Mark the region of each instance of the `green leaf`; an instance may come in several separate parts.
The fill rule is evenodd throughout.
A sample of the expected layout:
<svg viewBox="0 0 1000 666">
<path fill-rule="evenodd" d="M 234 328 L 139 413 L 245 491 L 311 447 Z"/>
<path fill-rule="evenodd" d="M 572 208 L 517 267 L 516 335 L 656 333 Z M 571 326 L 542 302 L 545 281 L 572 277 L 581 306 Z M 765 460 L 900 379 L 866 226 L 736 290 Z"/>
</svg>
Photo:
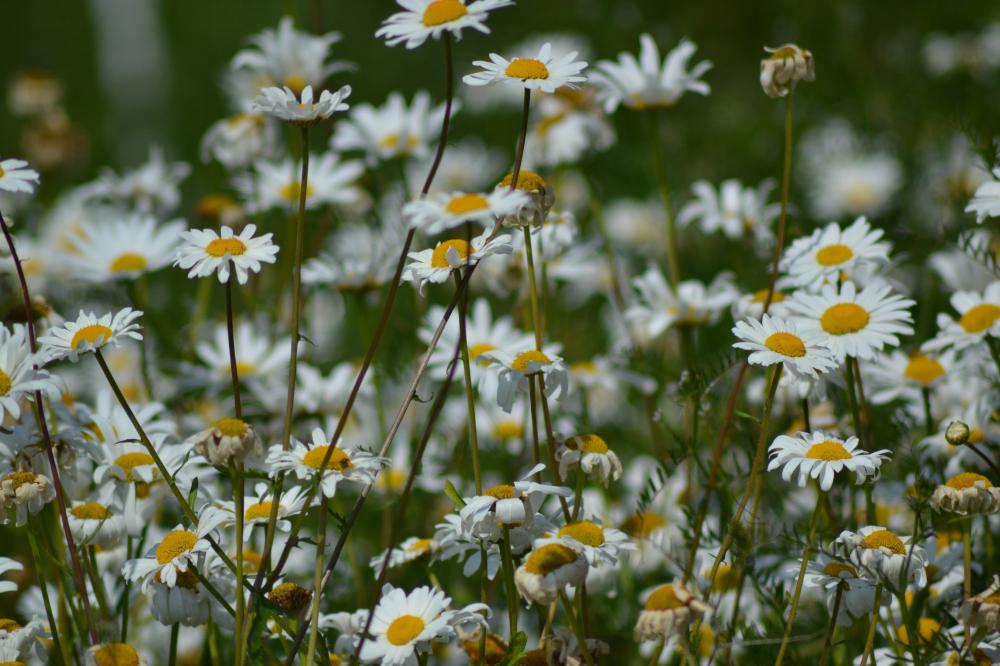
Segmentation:
<svg viewBox="0 0 1000 666">
<path fill-rule="evenodd" d="M 450 481 L 445 481 L 444 493 L 452 502 L 459 509 L 465 506 L 465 503 L 458 491 Z"/>
</svg>

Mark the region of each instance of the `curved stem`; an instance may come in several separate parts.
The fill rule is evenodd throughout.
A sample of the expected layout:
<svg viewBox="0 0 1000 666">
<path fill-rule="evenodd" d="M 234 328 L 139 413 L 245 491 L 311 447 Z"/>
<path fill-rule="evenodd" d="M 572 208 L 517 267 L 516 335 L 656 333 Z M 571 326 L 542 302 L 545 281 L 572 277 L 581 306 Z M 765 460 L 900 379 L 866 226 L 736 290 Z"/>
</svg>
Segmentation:
<svg viewBox="0 0 1000 666">
<path fill-rule="evenodd" d="M 517 188 L 522 164 L 527 133 L 528 121 L 530 110 L 530 104 L 531 90 L 526 88 L 524 91 L 521 126 L 515 156 L 515 160 L 511 175 L 511 192 Z"/>
<path fill-rule="evenodd" d="M 825 637 L 822 652 L 820 659 L 819 666 L 826 666 L 837 624 L 837 620 L 843 596 L 844 588 L 845 583 L 839 583 L 836 591 L 830 622 Z"/>
<path fill-rule="evenodd" d="M 803 552 L 802 559 L 795 586 L 788 618 L 775 666 L 780 666 L 783 662 L 788 646 L 797 611 L 807 566 L 811 556 L 811 550 L 815 537 L 823 493 L 820 489 L 815 508 L 812 513 L 806 545 Z"/>
<path fill-rule="evenodd" d="M 477 496 L 482 494 L 482 482 L 479 455 L 478 434 L 476 418 L 475 388 L 472 382 L 470 355 L 467 336 L 466 323 L 468 304 L 468 293 L 467 290 L 459 301 L 459 326 L 461 355 L 463 370 L 466 405 L 469 423 L 468 427 L 474 482 Z M 455 272 L 456 285 L 460 285 L 461 281 L 460 274 Z"/>
</svg>

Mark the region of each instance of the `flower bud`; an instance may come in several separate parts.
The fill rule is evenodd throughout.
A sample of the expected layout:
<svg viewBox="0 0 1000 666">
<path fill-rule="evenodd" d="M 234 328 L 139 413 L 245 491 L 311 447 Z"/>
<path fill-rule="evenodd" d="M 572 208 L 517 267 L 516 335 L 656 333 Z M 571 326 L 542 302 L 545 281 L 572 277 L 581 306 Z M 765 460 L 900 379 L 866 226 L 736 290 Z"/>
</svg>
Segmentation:
<svg viewBox="0 0 1000 666">
<path fill-rule="evenodd" d="M 815 73 L 813 57 L 810 51 L 801 48 L 793 44 L 786 44 L 777 48 L 764 47 L 766 51 L 772 55 L 761 61 L 760 83 L 765 93 L 772 98 L 786 97 L 796 82 L 801 80 L 810 81 L 815 80 Z"/>
<path fill-rule="evenodd" d="M 954 446 L 960 446 L 968 442 L 971 432 L 969 426 L 963 422 L 959 421 L 952 421 L 946 429 L 945 437 L 948 443 Z"/>
<path fill-rule="evenodd" d="M 242 420 L 233 418 L 223 418 L 213 423 L 206 429 L 189 438 L 188 443 L 212 465 L 225 466 L 233 462 L 243 462 L 248 456 L 255 457 L 261 454 L 262 448 L 260 440 L 252 427 Z"/>
</svg>

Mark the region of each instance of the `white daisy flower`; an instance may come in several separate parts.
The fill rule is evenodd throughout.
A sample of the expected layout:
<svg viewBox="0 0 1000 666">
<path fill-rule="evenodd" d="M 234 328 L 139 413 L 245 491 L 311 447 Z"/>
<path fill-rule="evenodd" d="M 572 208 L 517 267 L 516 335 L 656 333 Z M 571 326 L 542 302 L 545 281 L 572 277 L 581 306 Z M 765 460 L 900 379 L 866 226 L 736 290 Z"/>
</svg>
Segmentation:
<svg viewBox="0 0 1000 666">
<path fill-rule="evenodd" d="M 439 544 L 432 538 L 409 537 L 401 543 L 398 547 L 391 550 L 387 566 L 391 569 L 415 560 L 425 555 L 432 554 L 439 548 Z M 374 575 L 377 579 L 382 573 L 381 568 L 387 552 L 383 551 L 369 560 L 369 565 L 374 571 Z"/>
<path fill-rule="evenodd" d="M 685 280 L 678 285 L 676 291 L 672 289 L 658 268 L 650 266 L 646 272 L 633 280 L 637 298 L 635 303 L 628 308 L 625 314 L 626 320 L 639 327 L 647 339 L 654 339 L 671 327 L 679 325 L 703 325 L 714 323 L 736 298 L 738 293 L 728 274 L 720 274 L 708 285 L 696 280 Z"/>
<path fill-rule="evenodd" d="M 783 363 L 785 368 L 799 380 L 816 380 L 820 374 L 836 369 L 839 364 L 825 343 L 824 336 L 814 332 L 800 332 L 794 320 L 785 320 L 765 314 L 761 321 L 749 318 L 737 323 L 731 331 L 740 341 L 733 344 L 735 348 L 751 351 L 748 360 L 751 364 L 765 366 Z"/>
<path fill-rule="evenodd" d="M 890 243 L 878 240 L 884 235 L 882 229 L 872 229 L 865 217 L 860 216 L 849 226 L 842 230 L 837 223 L 831 223 L 821 230 L 816 230 L 810 238 L 813 246 L 809 251 L 800 253 L 791 261 L 786 260 L 786 268 L 794 285 L 815 291 L 825 284 L 838 282 L 843 279 L 856 279 L 855 270 L 863 265 L 868 267 L 888 264 Z"/>
<path fill-rule="evenodd" d="M 950 303 L 959 316 L 957 320 L 948 314 L 939 313 L 937 317 L 939 332 L 934 338 L 923 345 L 923 350 L 938 350 L 951 347 L 959 351 L 982 343 L 986 337 L 1000 338 L 1000 281 L 994 281 L 980 293 L 972 291 L 959 291 L 951 295 Z"/>
<path fill-rule="evenodd" d="M 789 43 L 776 48 L 765 47 L 765 51 L 771 55 L 761 61 L 760 83 L 765 93 L 772 98 L 786 97 L 797 81 L 815 81 L 815 70 L 813 56 L 810 51 Z"/>
<path fill-rule="evenodd" d="M 0 576 L 11 571 L 24 571 L 24 565 L 18 561 L 7 557 L 0 557 Z M 0 581 L 0 594 L 19 590 L 16 582 L 8 581 Z"/>
<path fill-rule="evenodd" d="M 97 501 L 83 502 L 75 500 L 67 512 L 67 517 L 74 540 L 79 545 L 98 545 L 104 548 L 112 548 L 120 544 L 126 530 L 125 519 L 123 515 L 113 507 Z"/>
<path fill-rule="evenodd" d="M 860 576 L 873 583 L 884 583 L 892 587 L 901 589 L 911 581 L 919 587 L 925 587 L 927 578 L 925 565 L 927 557 L 926 552 L 921 546 L 912 543 L 911 537 L 900 537 L 882 526 L 865 526 L 855 532 L 844 530 L 831 545 L 834 553 L 849 558 Z M 906 580 L 901 579 L 904 570 L 908 572 Z"/>
<path fill-rule="evenodd" d="M 489 608 L 482 603 L 472 604 L 460 610 L 450 610 L 451 599 L 442 591 L 426 587 L 418 587 L 408 594 L 402 590 L 387 584 L 382 588 L 382 595 L 373 613 L 370 630 L 372 638 L 366 641 L 360 655 L 363 663 L 377 663 L 386 666 L 415 666 L 418 662 L 417 653 L 426 654 L 430 651 L 432 642 L 449 642 L 456 637 L 456 626 L 473 623 L 486 628 L 485 615 L 489 614 Z"/>
<path fill-rule="evenodd" d="M 1000 488 L 996 488 L 987 477 L 977 473 L 969 472 L 964 472 L 951 477 L 943 484 L 936 487 L 930 499 L 930 505 L 936 510 L 964 515 L 979 514 L 987 514 L 1000 512 Z"/>
<path fill-rule="evenodd" d="M 508 187 L 487 193 L 467 193 L 457 192 L 437 194 L 426 198 L 410 202 L 403 208 L 403 215 L 410 225 L 430 235 L 437 234 L 466 222 L 475 222 L 485 227 L 489 227 L 494 224 L 496 219 L 512 215 L 528 201 L 528 196 L 519 190 L 510 191 Z"/>
<path fill-rule="evenodd" d="M 567 586 L 578 586 L 585 581 L 589 567 L 587 559 L 582 552 L 560 543 L 550 543 L 535 548 L 517 569 L 514 576 L 515 586 L 522 597 L 531 603 L 547 606 L 556 600 L 560 592 L 564 592 Z"/>
<path fill-rule="evenodd" d="M 525 437 L 527 433 L 527 408 L 523 401 L 515 402 L 509 414 L 493 401 L 481 400 L 476 406 L 476 419 L 480 446 L 484 448 L 491 447 L 499 447 L 513 455 L 518 455 L 523 449 L 526 442 Z M 493 377 L 492 393 L 487 386 L 479 391 L 485 396 L 496 394 L 496 375 L 484 371 L 480 376 L 484 378 Z"/>
<path fill-rule="evenodd" d="M 271 232 L 255 238 L 256 225 L 248 224 L 237 236 L 231 227 L 222 225 L 220 234 L 211 229 L 192 229 L 180 234 L 184 242 L 175 254 L 174 265 L 184 270 L 189 270 L 188 277 L 202 277 L 217 273 L 220 283 L 225 283 L 229 278 L 231 265 L 240 284 L 246 284 L 250 272 L 260 272 L 262 263 L 274 263 L 279 247 L 272 242 Z"/>
<path fill-rule="evenodd" d="M 9 513 L 12 508 L 15 513 L 15 526 L 20 527 L 26 524 L 29 514 L 36 514 L 49 502 L 55 499 L 55 489 L 48 477 L 29 471 L 11 471 L 0 477 L 0 509 L 2 513 L 0 517 L 0 524 L 7 524 L 9 520 Z"/>
<path fill-rule="evenodd" d="M 747 318 L 760 321 L 764 313 L 764 305 L 767 300 L 769 289 L 765 288 L 750 293 L 746 293 L 734 300 L 730 310 L 735 321 Z M 768 312 L 771 316 L 782 319 L 788 319 L 789 313 L 787 307 L 788 294 L 781 290 L 788 287 L 787 278 L 779 277 L 774 290 Z"/>
<path fill-rule="evenodd" d="M 587 91 L 573 99 L 563 93 L 568 89 L 562 89 L 555 95 L 541 98 L 536 106 L 536 118 L 529 132 L 525 149 L 524 162 L 528 165 L 553 167 L 578 163 L 587 153 L 607 150 L 614 142 L 616 137 L 614 129 L 601 109 L 588 104 Z"/>
<path fill-rule="evenodd" d="M 39 182 L 39 173 L 32 169 L 28 168 L 28 162 L 20 159 L 9 158 L 0 160 L 0 191 L 32 193 Z"/>
<path fill-rule="evenodd" d="M 668 53 L 661 64 L 659 50 L 651 35 L 643 33 L 640 37 L 641 48 L 638 60 L 630 53 L 620 53 L 617 62 L 604 60 L 597 63 L 593 77 L 606 110 L 610 113 L 623 103 L 627 108 L 640 110 L 651 107 L 669 107 L 675 105 L 685 93 L 689 91 L 704 95 L 710 94 L 710 86 L 699 78 L 712 67 L 712 62 L 702 61 L 689 70 L 688 64 L 696 49 L 695 44 L 686 39 Z"/>
<path fill-rule="evenodd" d="M 234 344 L 238 373 L 241 379 L 264 378 L 281 373 L 286 369 L 290 358 L 290 338 L 279 338 L 272 340 L 249 321 L 237 322 L 234 332 Z M 212 371 L 212 380 L 221 383 L 231 380 L 231 367 L 229 353 L 228 331 L 225 324 L 216 326 L 211 341 L 200 341 L 196 346 L 197 358 Z"/>
<path fill-rule="evenodd" d="M 265 116 L 257 113 L 241 112 L 220 120 L 209 127 L 202 139 L 200 146 L 202 159 L 206 162 L 213 158 L 230 170 L 244 168 L 272 153 L 277 143 L 276 125 L 268 122 Z"/>
<path fill-rule="evenodd" d="M 582 471 L 589 479 L 599 481 L 606 487 L 610 481 L 617 481 L 622 475 L 622 464 L 616 453 L 610 449 L 604 439 L 594 433 L 588 433 L 566 438 L 556 452 L 561 477 L 569 478 L 571 473 L 578 469 Z"/>
<path fill-rule="evenodd" d="M 680 581 L 659 586 L 649 594 L 644 603 L 634 630 L 636 641 L 659 640 L 667 641 L 674 636 L 685 632 L 691 623 L 706 613 L 710 608 L 707 604 L 695 597 Z"/>
<path fill-rule="evenodd" d="M 46 370 L 34 370 L 26 328 L 23 324 L 14 324 L 11 330 L 0 324 L 0 425 L 9 417 L 17 421 L 21 416 L 21 405 L 23 400 L 33 400 L 35 391 L 57 397 L 59 391 L 53 379 Z"/>
<path fill-rule="evenodd" d="M 490 232 L 486 231 L 469 242 L 459 237 L 439 242 L 435 248 L 409 253 L 410 262 L 405 268 L 402 276 L 403 280 L 414 283 L 422 294 L 426 282 L 438 284 L 448 280 L 454 270 L 467 266 L 474 265 L 484 258 L 496 254 L 510 254 L 512 251 L 510 235 L 500 235 L 491 239 Z"/>
<path fill-rule="evenodd" d="M 826 553 L 820 552 L 815 560 L 809 561 L 803 581 L 803 591 L 807 594 L 812 590 L 818 590 L 823 596 L 828 611 L 832 613 L 836 600 L 838 588 L 842 588 L 841 601 L 836 620 L 838 626 L 849 626 L 862 617 L 870 616 L 874 607 L 874 594 L 875 586 L 869 581 L 858 576 L 857 571 L 853 565 L 835 558 Z M 891 604 L 891 595 L 883 595 L 882 605 L 887 606 Z"/>
<path fill-rule="evenodd" d="M 205 624 L 209 618 L 212 606 L 209 600 L 209 593 L 200 584 L 196 576 L 189 572 L 179 573 L 175 586 L 169 586 L 153 578 L 150 582 L 147 592 L 150 602 L 149 611 L 159 623 L 165 625 L 181 624 L 185 626 L 196 627 Z M 226 612 L 220 610 L 220 616 Z"/>
<path fill-rule="evenodd" d="M 141 581 L 144 593 L 154 579 L 170 587 L 177 585 L 179 576 L 192 567 L 200 566 L 211 547 L 207 537 L 213 530 L 200 523 L 193 532 L 179 525 L 165 534 L 161 541 L 147 552 L 146 556 L 126 561 L 121 574 L 127 579 L 133 582 Z"/>
<path fill-rule="evenodd" d="M 626 533 L 620 530 L 604 526 L 595 520 L 581 519 L 564 525 L 555 532 L 535 541 L 535 547 L 551 543 L 561 543 L 584 553 L 591 567 L 596 567 L 616 563 L 622 551 L 631 551 L 637 548 Z"/>
<path fill-rule="evenodd" d="M 320 155 L 310 161 L 305 201 L 307 210 L 314 210 L 329 204 L 352 207 L 361 205 L 367 201 L 367 196 L 355 183 L 365 170 L 363 164 L 356 160 L 342 161 L 335 153 L 329 152 Z M 236 186 L 247 198 L 247 211 L 252 214 L 276 208 L 290 211 L 296 209 L 301 188 L 298 167 L 290 158 L 279 162 L 258 161 L 254 166 L 254 174 L 241 174 L 234 182 Z"/>
<path fill-rule="evenodd" d="M 547 218 L 555 201 L 555 192 L 553 187 L 549 185 L 545 179 L 537 173 L 528 169 L 522 168 L 518 174 L 517 186 L 512 189 L 513 173 L 508 173 L 493 189 L 500 191 L 519 191 L 529 198 L 512 214 L 501 219 L 506 226 L 530 226 L 539 227 L 543 225 Z"/>
<path fill-rule="evenodd" d="M 104 643 L 99 645 L 95 645 L 87 649 L 84 662 L 85 666 L 103 666 L 125 664 L 132 666 L 148 666 L 149 662 L 146 657 L 138 653 L 136 649 L 127 643 Z"/>
<path fill-rule="evenodd" d="M 531 58 L 516 57 L 509 60 L 495 53 L 490 53 L 490 61 L 474 61 L 473 65 L 482 69 L 466 76 L 462 80 L 469 86 L 481 86 L 501 82 L 513 82 L 523 86 L 527 90 L 539 90 L 543 92 L 552 93 L 563 86 L 576 87 L 576 84 L 586 81 L 587 77 L 580 74 L 587 66 L 587 62 L 575 61 L 578 52 L 573 51 L 559 56 L 553 56 L 550 42 L 540 48 L 537 57 Z"/>
<path fill-rule="evenodd" d="M 150 214 L 164 214 L 176 208 L 181 200 L 179 185 L 190 174 L 190 165 L 182 162 L 167 163 L 161 148 L 153 146 L 150 150 L 149 159 L 144 163 L 120 175 L 109 169 L 104 170 L 97 181 L 86 187 L 85 196 L 86 200 L 106 201 L 115 204 L 123 204 L 134 208 L 140 212 Z"/>
<path fill-rule="evenodd" d="M 982 223 L 988 218 L 1000 216 L 1000 166 L 992 171 L 993 179 L 983 183 L 977 188 L 973 197 L 965 208 L 965 212 L 976 213 L 977 223 Z"/>
<path fill-rule="evenodd" d="M 840 363 L 848 356 L 870 361 L 887 346 L 899 346 L 898 334 L 913 335 L 912 318 L 909 310 L 916 302 L 893 293 L 889 285 L 877 280 L 860 290 L 849 280 L 838 288 L 831 284 L 824 285 L 819 293 L 813 294 L 801 290 L 795 293 L 788 304 L 794 319 L 804 333 L 816 333 L 825 337 L 825 343 Z"/>
<path fill-rule="evenodd" d="M 212 465 L 225 467 L 235 462 L 242 462 L 259 457 L 261 453 L 261 442 L 255 430 L 246 422 L 240 419 L 226 417 L 213 422 L 208 427 L 185 440 L 184 445 L 192 448 Z"/>
<path fill-rule="evenodd" d="M 485 23 L 488 13 L 496 9 L 513 5 L 513 0 L 474 0 L 468 3 L 464 0 L 396 0 L 404 11 L 395 13 L 385 20 L 375 34 L 376 38 L 384 38 L 389 47 L 405 42 L 406 49 L 413 49 L 421 46 L 430 36 L 437 40 L 446 30 L 456 39 L 460 39 L 462 30 L 466 28 L 471 28 L 486 34 L 490 32 Z"/>
<path fill-rule="evenodd" d="M 465 498 L 465 504 L 459 512 L 462 528 L 465 533 L 493 542 L 498 541 L 502 536 L 502 527 L 530 527 L 546 497 L 552 495 L 571 498 L 573 491 L 569 488 L 534 482 L 528 480 L 546 467 L 540 463 L 530 470 L 522 479 L 511 484 L 501 484 L 485 489 L 482 495 Z"/>
<path fill-rule="evenodd" d="M 366 103 L 354 106 L 346 118 L 337 124 L 335 132 L 330 141 L 331 149 L 338 151 L 359 150 L 365 152 L 368 166 L 374 166 L 379 162 L 401 157 L 425 158 L 429 152 L 429 145 L 438 135 L 445 112 L 444 103 L 431 109 L 431 96 L 425 91 L 417 91 L 410 106 L 399 92 L 391 93 L 382 107 L 376 107 Z M 453 117 L 456 110 L 453 105 L 452 112 Z"/>
<path fill-rule="evenodd" d="M 267 526 L 274 503 L 274 498 L 270 484 L 258 483 L 254 485 L 254 495 L 244 496 L 244 525 L 249 529 L 256 525 Z M 292 527 L 289 518 L 303 512 L 308 491 L 302 486 L 293 486 L 284 489 L 280 497 L 277 515 L 276 527 L 280 530 L 286 532 Z M 200 520 L 212 526 L 213 529 L 222 527 L 227 528 L 236 524 L 235 502 L 228 500 L 216 500 L 204 506 L 201 511 Z"/>
<path fill-rule="evenodd" d="M 312 445 L 308 446 L 294 438 L 289 450 L 283 450 L 281 445 L 272 445 L 266 461 L 272 474 L 283 471 L 293 472 L 300 481 L 307 481 L 319 476 L 323 477 L 320 485 L 324 495 L 329 498 L 334 497 L 339 483 L 345 481 L 367 486 L 373 482 L 380 469 L 386 464 L 387 460 L 373 455 L 360 449 L 333 447 L 332 452 L 329 443 L 330 439 L 321 428 L 315 428 L 312 432 Z M 321 468 L 325 459 L 325 468 Z"/>
<path fill-rule="evenodd" d="M 489 360 L 497 364 L 491 367 L 498 375 L 497 404 L 509 413 L 517 395 L 526 394 L 529 388 L 529 376 L 541 377 L 545 382 L 545 392 L 548 397 L 559 399 L 565 396 L 568 390 L 568 374 L 562 358 L 550 352 L 531 349 L 514 354 L 501 350 L 494 350 L 483 354 L 484 360 Z"/>
<path fill-rule="evenodd" d="M 829 491 L 836 475 L 845 470 L 856 473 L 855 483 L 860 484 L 869 478 L 878 478 L 881 463 L 889 457 L 889 450 L 885 449 L 870 453 L 857 449 L 859 441 L 856 436 L 843 440 L 819 430 L 808 433 L 799 433 L 794 437 L 783 435 L 777 437 L 769 447 L 770 462 L 767 471 L 781 468 L 783 480 L 787 481 L 798 471 L 798 485 L 805 486 L 809 478 L 815 479 L 823 491 Z"/>
<path fill-rule="evenodd" d="M 926 389 L 933 389 L 938 387 L 949 378 L 949 372 L 955 368 L 955 354 L 949 350 L 937 355 L 931 355 L 918 352 L 907 354 L 897 349 L 880 356 L 864 370 L 870 386 L 869 399 L 873 404 L 885 404 L 891 401 L 902 398 L 908 405 L 919 406 L 922 414 L 922 392 Z"/>
<path fill-rule="evenodd" d="M 69 238 L 70 247 L 63 258 L 76 276 L 91 282 L 105 282 L 117 279 L 132 279 L 167 266 L 171 261 L 187 224 L 182 219 L 161 224 L 151 215 L 138 214 L 106 222 L 91 222 L 82 226 L 77 233 Z"/>
<path fill-rule="evenodd" d="M 50 329 L 37 340 L 41 346 L 40 353 L 45 357 L 51 359 L 61 359 L 68 358 L 72 361 L 76 361 L 81 353 L 95 351 L 111 343 L 118 347 L 121 338 L 126 337 L 141 341 L 143 337 L 139 330 L 139 324 L 135 322 L 144 313 L 130 308 L 125 308 L 113 314 L 109 313 L 99 317 L 81 310 L 75 320 Z"/>
<path fill-rule="evenodd" d="M 310 365 L 300 362 L 297 369 L 297 378 L 296 399 L 298 408 L 308 414 L 338 415 L 342 412 L 357 375 L 357 367 L 354 362 L 346 361 L 333 366 L 327 374 Z M 370 398 L 373 393 L 373 386 L 367 374 L 359 390 L 358 398 Z"/>
<path fill-rule="evenodd" d="M 677 223 L 683 227 L 697 221 L 702 231 L 707 234 L 721 230 L 729 239 L 740 239 L 750 235 L 759 241 L 769 240 L 772 236 L 771 225 L 780 213 L 780 203 L 766 203 L 775 185 L 773 180 L 765 180 L 755 188 L 746 186 L 736 179 L 729 179 L 720 183 L 717 191 L 708 181 L 701 180 L 694 183 L 691 188 L 696 198 L 683 207 L 677 217 Z"/>
<path fill-rule="evenodd" d="M 312 86 L 308 85 L 299 94 L 286 87 L 267 87 L 262 89 L 252 104 L 252 111 L 261 113 L 298 126 L 310 126 L 329 118 L 337 111 L 346 111 L 349 107 L 345 100 L 351 95 L 351 87 L 347 85 L 343 86 L 334 93 L 323 89 L 315 100 Z"/>
</svg>

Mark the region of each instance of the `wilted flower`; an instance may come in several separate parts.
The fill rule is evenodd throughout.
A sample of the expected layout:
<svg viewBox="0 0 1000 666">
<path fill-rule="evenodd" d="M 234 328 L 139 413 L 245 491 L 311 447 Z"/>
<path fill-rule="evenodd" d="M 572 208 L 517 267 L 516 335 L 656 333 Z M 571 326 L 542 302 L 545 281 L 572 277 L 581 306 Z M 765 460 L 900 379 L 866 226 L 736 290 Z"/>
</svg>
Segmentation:
<svg viewBox="0 0 1000 666">
<path fill-rule="evenodd" d="M 815 81 L 815 71 L 813 57 L 811 52 L 794 44 L 786 44 L 776 48 L 765 47 L 765 51 L 772 54 L 761 61 L 760 83 L 764 91 L 769 97 L 776 98 L 786 96 L 798 81 Z"/>
</svg>

